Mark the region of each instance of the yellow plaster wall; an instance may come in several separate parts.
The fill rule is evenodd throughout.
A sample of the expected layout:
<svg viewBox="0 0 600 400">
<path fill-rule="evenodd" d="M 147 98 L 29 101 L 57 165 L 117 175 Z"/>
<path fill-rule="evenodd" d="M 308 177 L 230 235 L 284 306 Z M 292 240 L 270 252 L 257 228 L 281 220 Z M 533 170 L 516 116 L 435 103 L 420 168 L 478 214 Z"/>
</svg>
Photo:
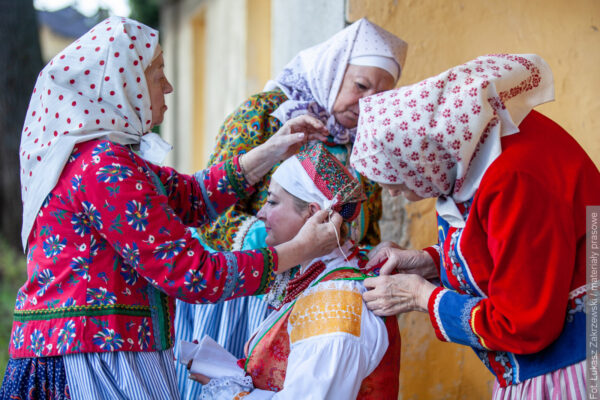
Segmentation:
<svg viewBox="0 0 600 400">
<path fill-rule="evenodd" d="M 557 101 L 540 106 L 536 109 L 552 118 L 572 134 L 588 153 L 595 163 L 600 166 L 600 73 L 600 2 L 596 0 L 461 0 L 347 0 L 346 9 L 348 22 L 365 17 L 405 39 L 410 44 L 407 60 L 400 84 L 404 85 L 414 83 L 483 54 L 503 52 L 516 53 L 538 53 L 548 62 L 554 73 Z M 440 342 L 436 339 L 426 314 L 412 313 L 399 318 L 403 336 L 400 399 L 484 399 L 490 397 L 493 378 L 470 349 L 457 345 Z M 406 215 L 411 248 L 421 248 L 436 242 L 434 202 L 430 200 L 406 205 Z"/>
<path fill-rule="evenodd" d="M 255 94 L 261 91 L 266 83 L 270 78 L 271 62 L 271 0 L 247 0 L 247 64 L 246 68 L 247 90 L 247 95 Z"/>
<path fill-rule="evenodd" d="M 206 38 L 206 11 L 202 8 L 193 19 L 192 24 L 193 39 L 192 53 L 194 69 L 194 75 L 193 84 L 194 88 L 193 105 L 194 114 L 192 116 L 193 122 L 192 126 L 194 130 L 191 142 L 193 153 L 199 155 L 192 158 L 192 166 L 194 172 L 206 167 L 207 160 L 203 156 L 207 141 L 212 138 L 208 138 L 204 135 L 205 117 L 205 99 L 204 92 L 205 88 L 204 81 L 206 72 L 205 69 L 204 57 L 206 57 L 206 48 L 205 44 Z"/>
</svg>

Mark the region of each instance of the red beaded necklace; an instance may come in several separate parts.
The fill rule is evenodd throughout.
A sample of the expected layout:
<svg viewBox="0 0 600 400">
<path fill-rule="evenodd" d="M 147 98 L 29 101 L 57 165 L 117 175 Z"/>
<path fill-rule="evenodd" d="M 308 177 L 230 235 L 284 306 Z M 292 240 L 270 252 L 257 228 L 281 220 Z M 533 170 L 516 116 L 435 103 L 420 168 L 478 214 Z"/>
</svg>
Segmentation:
<svg viewBox="0 0 600 400">
<path fill-rule="evenodd" d="M 286 296 L 281 304 L 287 304 L 295 299 L 325 270 L 326 266 L 323 261 L 317 261 L 308 268 L 305 272 L 289 281 L 286 290 Z M 347 258 L 348 260 L 354 258 L 358 253 L 358 247 L 354 247 L 352 253 Z"/>
<path fill-rule="evenodd" d="M 318 261 L 310 266 L 305 272 L 289 281 L 287 287 L 286 295 L 282 303 L 282 304 L 286 304 L 294 300 L 300 294 L 325 270 L 326 266 L 322 261 Z"/>
</svg>

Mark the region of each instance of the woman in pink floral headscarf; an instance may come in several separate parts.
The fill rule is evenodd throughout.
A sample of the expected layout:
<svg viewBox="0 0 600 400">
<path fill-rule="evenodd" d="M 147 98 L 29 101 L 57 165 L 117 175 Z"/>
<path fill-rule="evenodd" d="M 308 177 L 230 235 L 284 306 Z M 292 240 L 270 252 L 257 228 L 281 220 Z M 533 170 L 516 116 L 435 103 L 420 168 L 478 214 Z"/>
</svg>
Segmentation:
<svg viewBox="0 0 600 400">
<path fill-rule="evenodd" d="M 133 20 L 113 16 L 99 24 L 56 56 L 40 73 L 32 95 L 22 134 L 20 151 L 23 212 L 22 242 L 27 254 L 28 278 L 17 294 L 10 345 L 10 358 L 0 393 L 0 398 L 108 399 L 123 398 L 166 399 L 178 397 L 173 360 L 173 338 L 174 298 L 196 303 L 214 302 L 264 291 L 276 272 L 284 271 L 305 260 L 329 253 L 338 245 L 332 224 L 320 225 L 328 215 L 323 212 L 300 230 L 304 232 L 285 244 L 243 252 L 209 253 L 190 235 L 187 226 L 198 226 L 252 192 L 253 186 L 277 162 L 296 152 L 310 137 L 326 140 L 324 125 L 308 115 L 289 121 L 271 140 L 244 155 L 213 166 L 191 176 L 157 165 L 171 147 L 149 130 L 161 122 L 166 108 L 163 97 L 173 89 L 165 76 L 163 58 L 156 31 Z M 342 218 L 337 214 L 333 221 L 339 227 Z M 313 235 L 324 235 L 322 242 Z"/>
<path fill-rule="evenodd" d="M 351 162 L 359 172 L 389 190 L 392 196 L 402 194 L 410 201 L 437 196 L 439 244 L 421 251 L 404 250 L 391 246 L 380 249 L 372 255 L 371 264 L 386 261 L 381 270 L 383 276 L 364 281 L 371 290 L 363 294 L 367 305 L 378 315 L 393 315 L 410 311 L 428 312 L 438 339 L 471 346 L 497 379 L 494 399 L 584 398 L 586 385 L 585 374 L 586 206 L 600 203 L 600 173 L 581 147 L 557 124 L 532 108 L 553 99 L 553 77 L 548 65 L 538 56 L 498 54 L 481 57 L 416 84 L 366 98 L 361 103 L 359 126 Z M 440 287 L 430 281 L 441 280 Z"/>
</svg>

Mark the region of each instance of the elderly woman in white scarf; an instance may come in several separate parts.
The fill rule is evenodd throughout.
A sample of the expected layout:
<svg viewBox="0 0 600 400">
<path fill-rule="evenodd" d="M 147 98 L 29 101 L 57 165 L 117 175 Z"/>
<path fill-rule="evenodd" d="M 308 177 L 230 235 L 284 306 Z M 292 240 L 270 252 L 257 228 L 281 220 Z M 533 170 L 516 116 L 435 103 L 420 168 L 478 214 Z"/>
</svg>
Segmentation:
<svg viewBox="0 0 600 400">
<path fill-rule="evenodd" d="M 243 153 L 266 141 L 287 121 L 297 115 L 313 115 L 323 122 L 331 134 L 328 147 L 346 166 L 353 145 L 358 117 L 358 102 L 360 98 L 393 88 L 400 78 L 406 57 L 407 44 L 399 38 L 365 19 L 361 19 L 322 43 L 302 51 L 291 60 L 275 80 L 268 82 L 263 92 L 250 97 L 226 119 L 217 138 L 217 145 L 208 163 L 223 162 L 238 153 Z M 267 304 L 257 296 L 233 301 L 214 306 L 184 306 L 178 308 L 177 325 L 179 338 L 190 341 L 207 333 L 238 357 L 242 356 L 244 340 L 268 314 Z M 266 201 L 271 172 L 258 185 L 255 193 L 228 210 L 218 218 L 198 230 L 202 241 L 214 250 L 249 249 L 263 247 L 266 233 L 263 223 L 254 216 Z M 352 222 L 351 233 L 352 239 L 364 248 L 376 245 L 380 242 L 379 220 L 381 216 L 381 189 L 372 182 L 357 175 L 368 199 L 363 205 L 360 215 Z M 184 388 L 181 394 L 186 398 L 195 397 L 198 389 Z M 187 385 L 185 368 L 180 368 L 179 385 Z"/>
<path fill-rule="evenodd" d="M 495 376 L 494 399 L 577 399 L 585 397 L 586 387 L 586 206 L 600 204 L 600 173 L 590 158 L 574 139 L 556 123 L 532 108 L 554 99 L 553 74 L 544 60 L 535 55 L 498 54 L 480 57 L 416 84 L 362 100 L 358 135 L 351 162 L 360 173 L 376 181 L 393 195 L 402 195 L 412 201 L 437 197 L 438 245 L 422 250 L 403 250 L 392 247 L 382 248 L 374 254 L 371 263 L 385 262 L 378 277 L 364 281 L 371 290 L 362 296 L 377 315 L 394 315 L 410 311 L 427 312 L 438 339 L 470 346 Z M 440 279 L 441 285 L 429 282 L 433 278 Z M 402 273 L 387 276 L 394 270 Z"/>
<path fill-rule="evenodd" d="M 162 121 L 165 110 L 164 96 L 173 90 L 163 71 L 164 63 L 156 31 L 128 18 L 113 17 L 102 22 L 56 56 L 39 74 L 27 113 L 20 148 L 23 213 L 22 243 L 27 253 L 28 278 L 17 294 L 10 344 L 10 358 L 0 393 L 0 398 L 79 399 L 146 398 L 161 399 L 178 398 L 173 361 L 173 323 L 175 298 L 195 303 L 214 302 L 265 291 L 275 272 L 281 272 L 315 256 L 327 254 L 335 247 L 341 216 L 334 215 L 334 224 L 321 225 L 329 216 L 324 212 L 309 221 L 300 234 L 283 245 L 240 252 L 208 253 L 187 229 L 207 222 L 209 214 L 221 212 L 241 197 L 246 197 L 254 190 L 252 185 L 277 162 L 296 152 L 308 139 L 326 140 L 326 128 L 316 119 L 306 116 L 289 121 L 263 146 L 190 176 L 156 164 L 170 147 L 149 130 Z"/>
</svg>

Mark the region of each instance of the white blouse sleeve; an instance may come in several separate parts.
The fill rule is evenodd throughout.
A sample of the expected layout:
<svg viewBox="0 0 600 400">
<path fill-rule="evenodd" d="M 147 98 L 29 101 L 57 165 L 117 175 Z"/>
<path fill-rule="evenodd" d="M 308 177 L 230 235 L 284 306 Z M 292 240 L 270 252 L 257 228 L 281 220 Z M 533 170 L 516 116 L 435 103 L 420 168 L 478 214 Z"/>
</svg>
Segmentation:
<svg viewBox="0 0 600 400">
<path fill-rule="evenodd" d="M 285 399 L 300 398 L 305 399 L 356 398 L 362 381 L 375 369 L 383 357 L 388 346 L 388 337 L 384 322 L 367 309 L 362 299 L 363 285 L 354 281 L 327 281 L 306 290 L 298 299 L 289 319 L 288 329 L 291 347 L 283 390 L 274 394 L 273 399 Z"/>
<path fill-rule="evenodd" d="M 388 347 L 388 336 L 384 321 L 367 309 L 362 299 L 362 294 L 366 289 L 357 281 L 326 281 L 306 290 L 298 299 L 289 317 L 288 330 L 290 338 L 290 351 L 283 389 L 278 392 L 254 389 L 244 393 L 237 393 L 238 397 L 247 400 L 283 399 L 351 399 L 356 398 L 362 382 L 379 364 Z M 236 392 L 244 390 L 240 387 Z"/>
</svg>

